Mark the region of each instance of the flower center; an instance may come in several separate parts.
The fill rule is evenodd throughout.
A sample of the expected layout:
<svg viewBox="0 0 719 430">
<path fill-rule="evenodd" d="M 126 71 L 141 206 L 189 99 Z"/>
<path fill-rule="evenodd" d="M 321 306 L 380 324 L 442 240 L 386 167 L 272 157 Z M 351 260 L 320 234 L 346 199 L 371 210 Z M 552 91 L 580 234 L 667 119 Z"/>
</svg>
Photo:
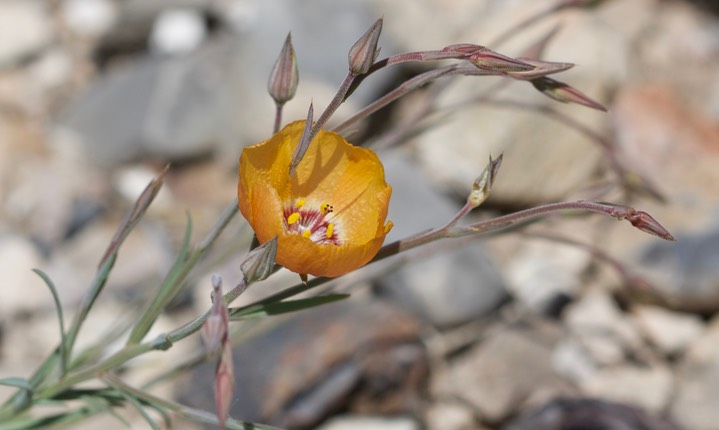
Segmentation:
<svg viewBox="0 0 719 430">
<path fill-rule="evenodd" d="M 317 244 L 329 244 L 340 245 L 338 227 L 336 223 L 332 221 L 334 208 L 329 203 L 322 203 L 317 207 L 306 203 L 304 199 L 298 199 L 290 205 L 285 206 L 284 212 L 285 226 L 287 230 L 301 235 Z"/>
</svg>

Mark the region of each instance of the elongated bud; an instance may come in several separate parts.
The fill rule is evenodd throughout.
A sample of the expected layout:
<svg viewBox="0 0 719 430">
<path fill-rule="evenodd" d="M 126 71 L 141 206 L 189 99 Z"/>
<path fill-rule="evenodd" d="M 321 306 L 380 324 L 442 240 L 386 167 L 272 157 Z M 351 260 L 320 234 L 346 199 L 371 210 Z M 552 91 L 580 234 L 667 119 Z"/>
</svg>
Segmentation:
<svg viewBox="0 0 719 430">
<path fill-rule="evenodd" d="M 291 34 L 288 34 L 278 58 L 275 63 L 271 72 L 268 84 L 268 92 L 277 104 L 281 105 L 292 99 L 295 95 L 299 80 L 298 69 L 295 53 L 291 41 Z"/>
<path fill-rule="evenodd" d="M 218 351 L 222 344 L 227 338 L 229 320 L 227 306 L 223 299 L 222 288 L 222 279 L 217 275 L 212 275 L 212 282 L 213 287 L 212 298 L 213 303 L 210 314 L 203 324 L 200 334 L 208 354 L 213 354 Z"/>
<path fill-rule="evenodd" d="M 550 62 L 528 58 L 517 58 L 526 63 L 534 66 L 534 69 L 527 71 L 511 72 L 506 72 L 506 75 L 519 80 L 534 80 L 551 74 L 555 74 L 572 68 L 575 65 L 572 63 Z"/>
<path fill-rule="evenodd" d="M 503 55 L 485 48 L 473 53 L 467 57 L 469 61 L 480 69 L 485 70 L 499 72 L 525 72 L 533 70 L 535 66 L 526 62 Z"/>
<path fill-rule="evenodd" d="M 352 47 L 349 52 L 348 59 L 350 71 L 357 75 L 366 73 L 374 63 L 379 53 L 377 46 L 380 34 L 382 29 L 383 19 L 379 18 L 367 31 Z"/>
<path fill-rule="evenodd" d="M 214 389 L 215 407 L 220 429 L 224 429 L 229 415 L 234 393 L 234 367 L 232 349 L 230 342 L 226 340 L 222 346 L 222 352 L 215 371 Z"/>
<path fill-rule="evenodd" d="M 299 165 L 310 144 L 313 137 L 312 131 L 313 125 L 313 104 L 312 101 L 309 107 L 304 130 L 299 142 L 294 152 L 289 168 L 289 175 L 292 176 L 296 167 Z"/>
<path fill-rule="evenodd" d="M 659 237 L 669 241 L 674 241 L 676 240 L 666 228 L 665 228 L 649 214 L 643 211 L 636 211 L 627 215 L 627 220 L 631 222 L 632 225 L 642 231 Z"/>
<path fill-rule="evenodd" d="M 271 240 L 250 251 L 245 260 L 241 265 L 241 269 L 243 273 L 245 282 L 248 285 L 252 283 L 266 279 L 269 275 L 273 273 L 277 248 L 277 239 L 276 237 Z"/>
<path fill-rule="evenodd" d="M 503 154 L 499 154 L 501 155 L 494 161 L 490 155 L 488 164 L 480 175 L 473 184 L 472 190 L 468 198 L 468 202 L 472 208 L 475 208 L 482 204 L 488 197 L 492 187 L 495 178 L 498 172 L 502 162 Z"/>
<path fill-rule="evenodd" d="M 575 103 L 586 106 L 590 108 L 605 112 L 608 110 L 605 107 L 584 94 L 578 90 L 565 83 L 546 77 L 542 77 L 531 80 L 533 86 L 545 95 L 555 100 L 565 103 Z"/>
</svg>

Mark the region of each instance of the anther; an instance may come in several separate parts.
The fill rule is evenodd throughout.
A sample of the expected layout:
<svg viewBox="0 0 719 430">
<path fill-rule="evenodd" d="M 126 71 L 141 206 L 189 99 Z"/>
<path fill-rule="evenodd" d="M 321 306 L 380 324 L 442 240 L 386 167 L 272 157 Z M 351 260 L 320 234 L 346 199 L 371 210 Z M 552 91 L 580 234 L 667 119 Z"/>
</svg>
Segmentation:
<svg viewBox="0 0 719 430">
<path fill-rule="evenodd" d="M 298 212 L 294 212 L 287 217 L 287 221 L 288 225 L 291 225 L 295 223 L 300 219 L 300 215 Z"/>
<path fill-rule="evenodd" d="M 326 229 L 326 235 L 327 239 L 331 239 L 333 235 L 334 224 L 332 223 L 328 223 Z"/>
<path fill-rule="evenodd" d="M 311 230 L 307 229 L 302 232 L 302 237 L 309 239 L 311 235 Z"/>
<path fill-rule="evenodd" d="M 300 208 L 305 204 L 305 200 L 303 199 L 298 199 L 295 204 L 296 208 Z"/>
</svg>

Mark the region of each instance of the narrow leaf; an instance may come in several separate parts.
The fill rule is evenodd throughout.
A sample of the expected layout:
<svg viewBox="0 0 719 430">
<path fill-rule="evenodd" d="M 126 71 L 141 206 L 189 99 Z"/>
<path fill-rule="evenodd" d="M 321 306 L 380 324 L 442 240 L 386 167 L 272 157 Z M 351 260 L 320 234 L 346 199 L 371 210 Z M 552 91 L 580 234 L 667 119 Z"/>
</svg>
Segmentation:
<svg viewBox="0 0 719 430">
<path fill-rule="evenodd" d="M 313 137 L 312 133 L 313 123 L 313 104 L 311 103 L 309 107 L 304 130 L 302 135 L 293 155 L 289 168 L 289 175 L 291 176 L 297 166 L 301 161 L 309 146 Z"/>
<path fill-rule="evenodd" d="M 295 300 L 290 300 L 268 304 L 259 305 L 243 309 L 230 309 L 230 320 L 238 320 L 263 316 L 275 315 L 303 310 L 342 300 L 346 299 L 351 296 L 347 294 L 335 294 Z"/>
<path fill-rule="evenodd" d="M 65 353 L 66 343 L 64 321 L 63 311 L 57 290 L 49 276 L 39 269 L 33 269 L 33 272 L 37 274 L 45 283 L 50 290 L 51 294 L 52 294 L 56 309 L 59 322 L 60 338 L 59 348 L 60 358 L 60 367 L 61 375 L 65 375 L 67 369 L 67 365 L 66 361 L 67 357 Z"/>
<path fill-rule="evenodd" d="M 26 380 L 22 378 L 14 377 L 9 377 L 7 378 L 0 378 L 0 385 L 10 386 L 28 390 L 32 390 L 33 388 L 31 384 Z"/>
</svg>

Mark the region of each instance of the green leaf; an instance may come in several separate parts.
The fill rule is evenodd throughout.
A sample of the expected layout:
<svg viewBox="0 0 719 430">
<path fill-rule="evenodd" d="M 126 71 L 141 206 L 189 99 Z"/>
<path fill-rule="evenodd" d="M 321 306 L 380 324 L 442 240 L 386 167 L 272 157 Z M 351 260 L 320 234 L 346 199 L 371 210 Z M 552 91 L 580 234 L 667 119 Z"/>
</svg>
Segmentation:
<svg viewBox="0 0 719 430">
<path fill-rule="evenodd" d="M 290 300 L 267 304 L 258 305 L 247 308 L 240 308 L 230 309 L 229 315 L 231 320 L 238 320 L 263 316 L 275 315 L 302 310 L 350 298 L 349 294 L 334 294 L 295 300 Z"/>
<path fill-rule="evenodd" d="M 59 346 L 61 375 L 65 375 L 67 367 L 65 350 L 66 344 L 64 321 L 63 311 L 62 308 L 57 290 L 49 276 L 39 269 L 32 269 L 45 283 L 50 290 L 51 294 L 52 294 L 56 309 L 59 322 L 60 338 Z"/>
<path fill-rule="evenodd" d="M 33 386 L 26 380 L 22 378 L 12 377 L 6 378 L 0 378 L 0 385 L 3 385 L 15 387 L 28 390 L 32 390 Z"/>
</svg>

